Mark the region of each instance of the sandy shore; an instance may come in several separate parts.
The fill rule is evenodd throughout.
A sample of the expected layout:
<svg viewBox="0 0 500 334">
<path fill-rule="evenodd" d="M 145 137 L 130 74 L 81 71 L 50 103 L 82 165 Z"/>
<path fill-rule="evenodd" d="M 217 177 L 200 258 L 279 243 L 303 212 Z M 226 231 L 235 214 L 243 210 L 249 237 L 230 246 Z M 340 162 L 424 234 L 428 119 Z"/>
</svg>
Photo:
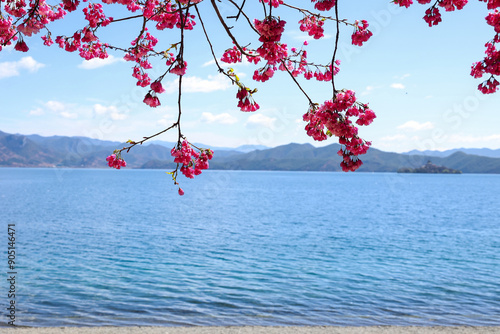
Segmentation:
<svg viewBox="0 0 500 334">
<path fill-rule="evenodd" d="M 356 327 L 341 327 L 327 326 L 309 327 L 305 326 L 297 327 L 271 327 L 245 326 L 243 327 L 67 327 L 9 328 L 0 328 L 0 333 L 33 334 L 119 334 L 220 334 L 394 334 L 398 333 L 407 334 L 417 333 L 428 334 L 467 334 L 500 333 L 500 327 L 410 327 L 388 326 Z"/>
</svg>

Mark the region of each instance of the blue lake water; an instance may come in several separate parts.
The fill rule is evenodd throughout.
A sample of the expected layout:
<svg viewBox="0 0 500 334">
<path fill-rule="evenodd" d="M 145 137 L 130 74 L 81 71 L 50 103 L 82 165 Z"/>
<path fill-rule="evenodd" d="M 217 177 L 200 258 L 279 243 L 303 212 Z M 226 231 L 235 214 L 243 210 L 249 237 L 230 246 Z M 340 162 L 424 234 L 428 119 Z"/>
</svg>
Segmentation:
<svg viewBox="0 0 500 334">
<path fill-rule="evenodd" d="M 500 175 L 433 175 L 345 173 L 208 171 L 194 180 L 180 179 L 186 195 L 179 197 L 169 175 L 157 170 L 4 169 L 0 170 L 0 218 L 4 259 L 0 263 L 4 277 L 7 271 L 7 223 L 15 223 L 17 240 L 16 324 L 30 326 L 156 325 L 160 326 L 199 325 L 500 325 Z M 7 305 L 7 282 L 2 278 L 0 288 L 2 311 Z"/>
</svg>

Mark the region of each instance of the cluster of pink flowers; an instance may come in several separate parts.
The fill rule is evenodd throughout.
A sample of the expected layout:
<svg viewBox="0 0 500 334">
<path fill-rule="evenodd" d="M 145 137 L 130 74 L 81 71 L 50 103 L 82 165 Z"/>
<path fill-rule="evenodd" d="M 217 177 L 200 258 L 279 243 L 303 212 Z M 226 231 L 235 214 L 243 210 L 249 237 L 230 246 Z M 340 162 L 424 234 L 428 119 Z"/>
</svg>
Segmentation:
<svg viewBox="0 0 500 334">
<path fill-rule="evenodd" d="M 11 16 L 7 17 L 9 18 L 1 18 L 0 16 L 0 52 L 2 49 L 2 45 L 7 44 L 5 45 L 10 45 L 12 40 L 13 41 L 17 40 L 16 31 L 12 23 L 13 20 Z"/>
<path fill-rule="evenodd" d="M 371 124 L 376 116 L 374 112 L 365 104 L 357 103 L 354 92 L 349 90 L 337 92 L 334 100 L 325 101 L 319 108 L 315 106 L 310 107 L 307 113 L 303 115 L 303 120 L 308 122 L 305 128 L 307 134 L 317 141 L 322 141 L 334 135 L 339 138 L 339 143 L 345 147 L 342 150 L 343 161 L 340 165 L 344 171 L 355 171 L 362 163 L 357 156 L 366 153 L 371 143 L 365 141 L 358 137 L 358 129 L 351 121 L 350 117 L 357 117 L 356 125 L 367 125 Z"/>
<path fill-rule="evenodd" d="M 413 4 L 413 0 L 396 0 L 392 1 L 396 4 L 400 5 L 399 6 L 408 8 L 409 6 Z M 431 2 L 431 0 L 417 0 L 418 3 L 423 4 L 427 4 Z"/>
<path fill-rule="evenodd" d="M 106 17 L 102 9 L 102 5 L 101 4 L 89 3 L 88 7 L 87 7 L 83 9 L 83 13 L 85 14 L 85 18 L 89 23 L 89 27 L 94 28 L 98 26 L 106 26 L 113 21 L 113 17 Z"/>
<path fill-rule="evenodd" d="M 256 81 L 264 82 L 268 80 L 273 77 L 274 73 L 277 70 L 276 66 L 275 66 L 267 64 L 262 68 L 258 69 L 254 71 L 253 79 Z"/>
<path fill-rule="evenodd" d="M 232 63 L 238 63 L 242 62 L 242 54 L 239 49 L 235 46 L 233 46 L 233 48 L 225 50 L 222 57 L 221 56 L 221 61 L 222 61 L 229 64 Z"/>
<path fill-rule="evenodd" d="M 27 45 L 24 41 L 25 40 L 19 39 L 16 44 L 14 48 L 16 50 L 22 52 L 27 52 L 29 49 Z"/>
<path fill-rule="evenodd" d="M 274 8 L 278 8 L 280 4 L 283 4 L 283 0 L 258 0 L 261 2 L 265 2 L 263 3 L 269 4 L 270 1 L 271 3 L 271 4 Z"/>
<path fill-rule="evenodd" d="M 156 38 L 148 32 L 146 27 L 145 33 L 141 34 L 138 38 L 131 42 L 132 47 L 128 49 L 124 57 L 125 61 L 130 61 L 137 62 L 133 69 L 133 73 L 132 76 L 137 79 L 137 86 L 144 87 L 150 85 L 151 81 L 150 76 L 144 71 L 152 68 L 152 66 L 148 59 L 150 53 L 155 53 L 154 48 L 158 42 L 157 38 Z"/>
<path fill-rule="evenodd" d="M 4 8 L 7 13 L 13 16 L 17 17 L 21 17 L 27 13 L 24 7 L 26 6 L 26 2 L 23 0 L 18 1 L 14 0 L 7 0 Z"/>
<path fill-rule="evenodd" d="M 315 3 L 315 7 L 317 10 L 324 11 L 328 11 L 333 8 L 336 4 L 336 0 L 311 0 L 311 2 Z"/>
<path fill-rule="evenodd" d="M 263 43 L 257 50 L 258 54 L 270 64 L 268 65 L 274 65 L 287 57 L 287 51 L 286 44 L 279 43 L 281 36 L 284 31 L 285 21 L 273 17 L 269 17 L 261 21 L 254 20 L 255 27 L 260 35 L 259 41 Z"/>
<path fill-rule="evenodd" d="M 367 29 L 369 25 L 367 21 L 366 20 L 362 20 L 360 26 L 359 21 L 355 21 L 355 30 L 353 34 L 352 35 L 352 43 L 353 45 L 362 46 L 364 42 L 368 41 L 369 38 L 373 35 L 371 31 L 367 30 Z"/>
<path fill-rule="evenodd" d="M 79 32 L 75 32 L 72 37 L 58 36 L 57 35 L 55 42 L 60 46 L 58 47 L 63 48 L 68 52 L 74 52 L 78 50 L 81 46 L 81 35 Z"/>
<path fill-rule="evenodd" d="M 161 105 L 159 98 L 157 97 L 155 93 L 150 91 L 150 92 L 147 93 L 143 101 L 146 104 L 151 107 L 156 107 L 160 105 Z"/>
<path fill-rule="evenodd" d="M 488 3 L 487 4 L 487 7 L 489 10 L 494 9 L 498 7 L 500 7 L 500 0 L 478 0 L 484 2 Z"/>
<path fill-rule="evenodd" d="M 162 85 L 161 81 L 157 80 L 150 85 L 151 90 L 147 93 L 143 101 L 143 102 L 151 107 L 156 107 L 160 105 L 161 104 L 156 94 L 159 94 L 165 92 L 165 90 Z"/>
<path fill-rule="evenodd" d="M 119 169 L 122 167 L 126 167 L 126 162 L 122 159 L 120 155 L 114 154 L 112 154 L 106 158 L 109 167 Z"/>
<path fill-rule="evenodd" d="M 335 66 L 332 66 L 332 64 L 329 64 L 327 68 L 326 67 L 325 72 L 320 71 L 317 67 L 316 71 L 311 75 L 318 81 L 323 81 L 327 82 L 332 80 L 332 76 L 336 75 L 340 70 L 339 66 L 341 61 L 337 59 L 335 62 Z M 305 79 L 309 79 L 307 78 L 312 74 L 308 74 Z"/>
<path fill-rule="evenodd" d="M 49 23 L 62 18 L 65 16 L 66 12 L 60 5 L 54 6 L 49 6 L 44 0 L 34 1 L 30 1 L 28 10 L 25 9 L 27 3 L 23 0 L 7 0 L 4 9 L 11 16 L 4 18 L 0 13 L 0 44 L 2 44 L 10 45 L 12 41 L 18 40 L 15 46 L 15 50 L 23 52 L 27 52 L 29 49 L 22 37 L 24 35 L 29 37 L 40 32 Z M 12 16 L 16 17 L 21 19 L 24 15 L 28 16 L 16 26 L 13 23 Z M 18 31 L 20 38 L 15 36 Z M 3 46 L 0 45 L 0 51 Z"/>
<path fill-rule="evenodd" d="M 429 27 L 432 27 L 434 25 L 438 25 L 441 21 L 442 23 L 441 15 L 438 8 L 436 7 L 430 7 L 432 8 L 428 8 L 425 13 L 424 20 L 428 23 Z"/>
<path fill-rule="evenodd" d="M 93 42 L 82 44 L 80 48 L 79 49 L 79 53 L 81 57 L 87 60 L 94 59 L 92 58 L 97 58 L 104 59 L 108 57 L 107 51 L 106 49 L 108 45 L 107 43 L 103 44 L 101 44 L 98 40 L 97 42 Z"/>
<path fill-rule="evenodd" d="M 260 107 L 254 100 L 252 96 L 252 93 L 245 87 L 239 87 L 236 97 L 238 98 L 238 106 L 242 112 L 253 112 L 259 109 Z"/>
<path fill-rule="evenodd" d="M 496 33 L 496 34 L 494 38 L 495 43 L 496 43 L 500 42 L 500 13 L 498 9 L 497 9 L 493 12 L 489 13 L 487 17 L 486 18 L 487 24 L 493 27 Z"/>
<path fill-rule="evenodd" d="M 181 173 L 188 178 L 194 178 L 195 175 L 199 175 L 203 172 L 201 171 L 209 168 L 209 164 L 208 161 L 212 159 L 213 155 L 213 151 L 209 149 L 202 149 L 199 154 L 193 149 L 188 141 L 184 140 L 182 143 L 180 148 L 175 148 L 175 147 L 171 150 L 171 154 L 174 158 L 174 162 L 182 165 L 180 169 Z"/>
<path fill-rule="evenodd" d="M 491 76 L 490 78 L 479 85 L 478 88 L 483 94 L 488 94 L 495 93 L 498 89 L 499 82 L 497 81 L 495 77 Z"/>
<path fill-rule="evenodd" d="M 157 22 L 156 26 L 157 30 L 172 29 L 179 23 L 180 17 L 179 13 L 173 8 L 170 2 L 165 3 L 163 9 L 160 11 L 155 9 L 158 4 L 153 1 L 148 1 L 148 5 L 150 2 L 150 8 L 147 12 L 145 7 L 145 15 L 148 15 L 149 18 L 154 21 Z"/>
<path fill-rule="evenodd" d="M 460 10 L 468 3 L 468 0 L 442 0 L 439 2 L 439 6 L 443 7 L 447 11 L 454 11 L 455 9 Z"/>
<path fill-rule="evenodd" d="M 500 51 L 497 51 L 495 44 L 500 42 L 500 11 L 496 8 L 500 7 L 500 0 L 479 0 L 487 3 L 488 10 L 495 9 L 495 11 L 488 14 L 485 19 L 488 25 L 494 27 L 495 35 L 491 42 L 486 43 L 486 55 L 483 61 L 477 62 L 472 65 L 471 74 L 474 78 L 480 78 L 489 73 L 489 78 L 478 85 L 478 90 L 485 94 L 495 93 L 499 88 L 499 81 L 494 77 L 500 75 Z M 447 11 L 462 10 L 469 0 L 437 0 L 435 4 L 426 10 L 424 19 L 430 27 L 437 25 L 442 21 L 441 15 L 436 5 L 443 7 Z M 394 0 L 393 2 L 401 6 L 408 7 L 413 4 L 413 0 Z M 421 4 L 429 4 L 432 0 L 416 0 Z"/>
<path fill-rule="evenodd" d="M 324 36 L 324 29 L 323 27 L 324 23 L 324 19 L 320 19 L 315 16 L 311 15 L 310 16 L 306 16 L 301 20 L 299 21 L 300 25 L 299 29 L 304 32 L 308 32 L 309 36 L 313 36 L 314 39 L 319 39 Z"/>
<path fill-rule="evenodd" d="M 172 73 L 180 76 L 185 74 L 187 69 L 187 63 L 186 61 L 182 61 L 179 59 L 178 59 L 175 64 L 170 70 L 170 73 Z"/>
<path fill-rule="evenodd" d="M 488 94 L 495 93 L 498 89 L 499 81 L 494 77 L 500 75 L 500 52 L 496 47 L 496 43 L 500 43 L 500 13 L 497 8 L 494 12 L 490 13 L 486 18 L 487 23 L 493 27 L 496 33 L 493 39 L 493 41 L 486 43 L 485 59 L 480 62 L 476 62 L 472 65 L 471 74 L 474 78 L 480 78 L 485 74 L 490 74 L 490 78 L 478 85 L 478 89 L 484 94 Z M 498 6 L 500 6 L 500 2 L 499 0 Z"/>
<path fill-rule="evenodd" d="M 277 69 L 277 65 L 282 63 L 288 56 L 287 45 L 280 43 L 281 38 L 286 23 L 287 22 L 274 17 L 268 17 L 262 21 L 258 20 L 254 20 L 254 25 L 260 35 L 259 41 L 263 43 L 256 51 L 258 56 L 247 57 L 248 60 L 254 62 L 256 65 L 261 59 L 261 58 L 267 61 L 266 65 L 258 70 L 255 70 L 253 78 L 255 80 L 263 82 L 269 80 Z M 243 92 L 238 92 L 238 96 L 246 93 Z M 249 111 L 253 111 L 251 107 Z"/>
<path fill-rule="evenodd" d="M 496 49 L 495 43 L 487 43 L 486 46 L 486 52 L 485 50 L 486 55 L 485 59 L 481 62 L 477 62 L 473 64 L 472 68 L 471 75 L 476 78 L 480 78 L 484 75 L 482 74 L 500 75 L 500 51 Z"/>
<path fill-rule="evenodd" d="M 279 18 L 269 17 L 261 21 L 256 19 L 254 21 L 254 25 L 260 35 L 259 41 L 264 43 L 273 42 L 279 42 L 281 38 L 282 33 L 284 32 L 284 27 L 287 22 L 279 19 Z"/>
</svg>

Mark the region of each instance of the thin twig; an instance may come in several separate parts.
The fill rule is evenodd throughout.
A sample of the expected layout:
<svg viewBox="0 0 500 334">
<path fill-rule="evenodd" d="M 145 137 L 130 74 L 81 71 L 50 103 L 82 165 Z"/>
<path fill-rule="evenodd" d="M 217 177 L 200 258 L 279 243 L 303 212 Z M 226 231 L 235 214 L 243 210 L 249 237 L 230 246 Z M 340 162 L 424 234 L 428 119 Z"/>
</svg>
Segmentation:
<svg viewBox="0 0 500 334">
<path fill-rule="evenodd" d="M 198 18 L 200 22 L 207 41 L 209 45 L 212 55 L 219 72 L 222 73 L 231 80 L 233 84 L 238 83 L 233 78 L 233 77 L 226 73 L 222 67 L 220 65 L 214 51 L 213 46 L 207 32 L 199 11 L 197 6 L 195 6 L 195 9 L 198 15 Z"/>
<path fill-rule="evenodd" d="M 314 105 L 314 103 L 308 95 L 301 86 L 293 75 L 287 67 L 284 60 L 281 60 L 283 66 L 289 74 L 295 83 L 302 92 L 306 97 L 309 101 L 310 105 Z"/>
<path fill-rule="evenodd" d="M 127 150 L 127 154 L 129 152 L 131 148 L 137 145 L 141 145 L 146 141 L 159 135 L 164 133 L 177 126 L 178 122 L 174 123 L 169 127 L 155 134 L 148 137 L 143 137 L 144 139 L 138 142 L 131 142 L 131 145 L 127 147 L 125 147 L 119 150 L 119 152 L 123 152 L 121 151 Z"/>
<path fill-rule="evenodd" d="M 211 0 L 212 5 L 220 21 L 229 37 L 231 38 L 233 42 L 237 47 L 240 51 L 241 53 L 247 56 L 251 57 L 253 56 L 245 52 L 236 39 L 232 34 L 230 31 L 229 27 L 226 24 L 220 13 L 220 12 L 215 2 L 215 0 Z"/>
<path fill-rule="evenodd" d="M 282 5 L 296 10 L 304 14 L 308 14 L 312 16 L 314 16 L 321 19 L 325 19 L 339 22 L 344 24 L 347 25 L 356 26 L 354 25 L 356 24 L 347 22 L 347 19 L 345 19 L 339 20 L 338 16 L 335 18 L 334 18 L 330 16 L 323 16 L 317 13 L 314 13 L 306 9 L 301 8 L 290 5 L 286 3 L 283 3 Z"/>
<path fill-rule="evenodd" d="M 340 31 L 338 16 L 338 6 L 339 0 L 337 0 L 335 6 L 335 14 L 337 22 L 336 25 L 336 36 L 334 52 L 333 52 L 331 64 L 332 70 L 331 68 L 332 73 L 332 77 L 331 81 L 332 83 L 333 95 L 332 100 L 335 100 L 337 91 L 336 91 L 334 78 L 335 76 L 334 72 L 335 66 L 335 60 L 338 47 L 338 43 L 339 39 Z"/>
<path fill-rule="evenodd" d="M 258 31 L 253 25 L 250 18 L 246 15 L 246 13 L 242 11 L 243 5 L 240 8 L 237 3 L 236 3 L 232 0 L 227 0 L 236 7 L 239 11 L 238 15 L 241 13 L 246 19 L 249 25 L 256 33 L 260 35 Z M 231 16 L 227 18 L 234 18 Z M 236 17 L 237 19 L 237 16 Z"/>
</svg>

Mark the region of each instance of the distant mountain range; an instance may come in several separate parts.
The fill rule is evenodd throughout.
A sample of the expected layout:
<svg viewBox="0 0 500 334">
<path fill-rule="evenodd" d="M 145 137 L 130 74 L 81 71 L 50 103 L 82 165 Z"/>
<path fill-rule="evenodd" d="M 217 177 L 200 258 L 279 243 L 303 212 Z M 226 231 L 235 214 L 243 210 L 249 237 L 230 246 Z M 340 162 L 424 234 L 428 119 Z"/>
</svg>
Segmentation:
<svg viewBox="0 0 500 334">
<path fill-rule="evenodd" d="M 66 137 L 60 136 L 44 137 L 37 135 L 8 134 L 0 131 L 0 167 L 55 167 L 100 168 L 107 167 L 105 158 L 118 148 L 125 147 L 125 143 L 105 141 L 83 137 Z M 226 148 L 214 148 L 214 157 L 210 163 L 210 169 L 247 170 L 317 171 L 340 171 L 341 158 L 337 153 L 341 145 L 335 144 L 317 148 L 309 144 L 295 144 L 294 143 L 273 148 L 247 146 L 234 149 Z M 429 160 L 438 165 L 460 170 L 464 173 L 500 173 L 500 158 L 476 155 L 458 150 L 447 156 L 438 156 L 432 153 L 410 152 L 403 154 L 385 152 L 372 148 L 362 158 L 364 163 L 359 172 L 394 172 L 403 167 L 416 168 L 426 164 Z M 175 143 L 157 142 L 147 145 L 136 147 L 124 156 L 129 168 L 155 168 L 170 169 L 176 167 L 169 152 Z M 486 153 L 497 152 L 488 149 Z"/>
<path fill-rule="evenodd" d="M 451 155 L 457 152 L 461 152 L 472 155 L 476 155 L 496 158 L 500 158 L 500 149 L 493 150 L 488 148 L 460 148 L 456 149 L 452 149 L 444 151 L 437 151 L 429 150 L 421 151 L 413 150 L 402 154 L 413 155 L 423 155 L 441 157 L 446 157 Z"/>
</svg>

